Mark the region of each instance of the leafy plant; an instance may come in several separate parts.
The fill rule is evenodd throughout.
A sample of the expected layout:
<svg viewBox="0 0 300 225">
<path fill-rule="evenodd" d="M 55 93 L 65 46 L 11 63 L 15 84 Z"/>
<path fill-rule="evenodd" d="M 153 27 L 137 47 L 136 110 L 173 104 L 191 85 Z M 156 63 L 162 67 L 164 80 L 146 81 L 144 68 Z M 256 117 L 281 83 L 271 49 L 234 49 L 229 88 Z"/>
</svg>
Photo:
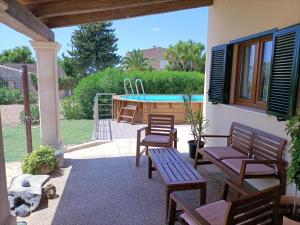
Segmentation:
<svg viewBox="0 0 300 225">
<path fill-rule="evenodd" d="M 202 140 L 200 136 L 204 134 L 205 130 L 209 125 L 209 123 L 207 119 L 203 116 L 202 111 L 196 110 L 198 111 L 194 111 L 192 107 L 192 103 L 193 101 L 191 93 L 183 96 L 186 112 L 186 114 L 187 120 L 191 127 L 191 131 L 193 136 L 194 142 L 197 143 Z"/>
<path fill-rule="evenodd" d="M 68 77 L 68 76 L 66 77 L 60 77 L 58 78 L 59 90 L 67 90 L 74 89 L 76 86 L 78 82 L 78 79 L 73 77 Z"/>
<path fill-rule="evenodd" d="M 40 121 L 39 118 L 40 120 L 39 113 L 39 106 L 35 104 L 31 104 L 33 105 L 30 105 L 31 119 L 32 124 L 34 125 L 38 125 Z M 25 114 L 24 110 L 22 110 L 19 115 L 19 118 L 22 123 L 25 123 Z"/>
<path fill-rule="evenodd" d="M 296 204 L 297 192 L 300 191 L 300 115 L 296 115 L 289 120 L 286 126 L 287 126 L 286 129 L 287 133 L 291 138 L 290 149 L 289 151 L 291 155 L 291 160 L 287 170 L 287 179 L 289 184 L 295 184 L 296 187 L 295 192 L 294 200 L 293 215 L 295 215 L 296 208 Z"/>
<path fill-rule="evenodd" d="M 63 99 L 61 103 L 62 105 L 64 118 L 69 120 L 74 119 L 80 119 L 84 118 L 84 113 L 82 107 L 79 102 L 77 98 L 74 96 L 70 96 L 72 97 L 67 97 Z"/>
<path fill-rule="evenodd" d="M 53 148 L 48 146 L 39 146 L 39 147 L 26 157 L 22 165 L 22 169 L 23 173 L 34 174 L 39 174 L 50 173 L 54 168 L 56 164 L 56 161 L 55 152 Z"/>
<path fill-rule="evenodd" d="M 4 105 L 13 104 L 19 104 L 23 102 L 23 97 L 21 91 L 15 89 L 1 88 L 0 89 L 0 104 Z"/>
</svg>

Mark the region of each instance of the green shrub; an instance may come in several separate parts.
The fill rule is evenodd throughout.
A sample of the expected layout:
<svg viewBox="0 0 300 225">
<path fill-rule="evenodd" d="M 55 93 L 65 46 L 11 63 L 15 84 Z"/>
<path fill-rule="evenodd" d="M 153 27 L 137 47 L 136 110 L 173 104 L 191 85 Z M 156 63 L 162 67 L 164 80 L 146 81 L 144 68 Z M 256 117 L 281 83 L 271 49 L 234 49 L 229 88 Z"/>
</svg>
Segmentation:
<svg viewBox="0 0 300 225">
<path fill-rule="evenodd" d="M 123 82 L 125 78 L 130 78 L 134 86 L 134 80 L 139 78 L 143 81 L 144 89 L 147 94 L 184 94 L 188 88 L 193 93 L 203 93 L 204 87 L 204 75 L 198 72 L 188 72 L 166 71 L 132 71 L 130 72 L 109 68 L 101 72 L 98 72 L 81 80 L 75 89 L 75 95 L 78 99 L 84 112 L 85 118 L 92 118 L 93 112 L 93 100 L 97 92 L 98 93 L 109 93 L 124 94 L 124 89 Z"/>
<path fill-rule="evenodd" d="M 40 121 L 39 118 L 39 106 L 35 104 L 31 104 L 33 105 L 30 105 L 30 109 L 32 122 L 33 125 L 38 125 Z M 24 110 L 22 110 L 19 115 L 19 118 L 22 123 L 25 123 L 25 114 Z"/>
<path fill-rule="evenodd" d="M 2 105 L 15 104 L 19 104 L 23 102 L 23 97 L 21 91 L 15 89 L 1 88 L 0 89 L 0 104 Z"/>
<path fill-rule="evenodd" d="M 84 113 L 82 107 L 77 98 L 78 97 L 72 96 L 71 97 L 67 97 L 63 99 L 61 103 L 62 107 L 63 110 L 62 110 L 64 118 L 69 120 L 72 119 L 80 119 L 84 118 Z"/>
<path fill-rule="evenodd" d="M 34 174 L 48 174 L 52 172 L 56 164 L 56 161 L 55 152 L 53 148 L 48 146 L 39 146 L 39 147 L 26 157 L 22 165 L 22 169 L 23 173 Z"/>
<path fill-rule="evenodd" d="M 74 89 L 76 86 L 78 82 L 78 79 L 73 77 L 68 77 L 68 76 L 66 77 L 60 77 L 58 78 L 59 90 L 67 90 Z"/>
<path fill-rule="evenodd" d="M 30 92 L 29 94 L 29 98 L 30 104 L 37 104 L 38 102 L 38 97 L 37 93 Z"/>
</svg>

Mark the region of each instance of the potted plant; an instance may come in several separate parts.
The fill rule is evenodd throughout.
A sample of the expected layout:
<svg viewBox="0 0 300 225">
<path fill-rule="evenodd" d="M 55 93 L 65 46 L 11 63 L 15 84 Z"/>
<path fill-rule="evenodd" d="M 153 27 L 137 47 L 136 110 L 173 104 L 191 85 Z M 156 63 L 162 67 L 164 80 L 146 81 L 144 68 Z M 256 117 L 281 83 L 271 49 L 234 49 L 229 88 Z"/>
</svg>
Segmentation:
<svg viewBox="0 0 300 225">
<path fill-rule="evenodd" d="M 300 224 L 300 200 L 297 196 L 297 192 L 300 191 L 300 115 L 296 115 L 289 120 L 287 124 L 286 130 L 291 139 L 290 145 L 290 149 L 289 151 L 291 156 L 291 160 L 289 165 L 287 169 L 287 176 L 288 184 L 295 184 L 295 192 L 294 196 L 282 196 L 281 201 L 281 207 L 284 217 L 284 224 Z"/>
<path fill-rule="evenodd" d="M 22 165 L 23 174 L 24 173 L 32 174 L 36 175 L 40 174 L 43 175 L 50 174 L 53 170 L 55 168 L 56 162 L 55 152 L 53 148 L 48 146 L 39 146 L 39 147 L 26 157 Z"/>
<path fill-rule="evenodd" d="M 198 144 L 198 148 L 203 148 L 205 144 L 204 139 L 202 141 L 201 136 L 202 135 L 203 135 L 205 130 L 208 126 L 208 121 L 203 115 L 201 111 L 193 111 L 192 106 L 192 94 L 188 94 L 183 96 L 186 111 L 186 115 L 187 121 L 190 125 L 193 138 L 193 140 L 189 140 L 188 142 L 189 148 L 189 153 L 190 157 L 194 159 L 197 147 L 197 142 Z"/>
</svg>

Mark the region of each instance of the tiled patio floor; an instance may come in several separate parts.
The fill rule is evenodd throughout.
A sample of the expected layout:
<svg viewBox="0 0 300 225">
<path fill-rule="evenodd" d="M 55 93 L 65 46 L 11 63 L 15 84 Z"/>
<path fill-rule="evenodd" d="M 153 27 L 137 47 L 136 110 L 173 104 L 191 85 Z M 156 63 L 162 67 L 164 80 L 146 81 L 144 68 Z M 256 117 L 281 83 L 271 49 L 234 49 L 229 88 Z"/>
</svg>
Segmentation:
<svg viewBox="0 0 300 225">
<path fill-rule="evenodd" d="M 56 186 L 59 198 L 50 201 L 46 204 L 41 205 L 39 209 L 26 218 L 18 218 L 18 221 L 23 220 L 27 221 L 29 225 L 127 225 L 161 225 L 165 224 L 165 192 L 159 176 L 155 171 L 152 179 L 147 179 L 147 162 L 145 156 L 142 160 L 140 169 L 135 167 L 135 146 L 136 142 L 135 138 L 119 139 L 109 143 L 94 147 L 65 154 L 66 161 L 65 168 L 53 175 L 53 178 L 49 181 Z M 212 165 L 197 169 L 208 181 L 207 187 L 208 191 L 207 201 L 210 202 L 219 199 L 222 187 L 223 173 Z M 187 146 L 186 142 L 189 137 L 189 126 L 179 126 L 179 145 L 178 149 L 190 160 L 187 156 Z M 188 191 L 183 195 L 196 206 L 199 195 L 199 191 Z"/>
</svg>

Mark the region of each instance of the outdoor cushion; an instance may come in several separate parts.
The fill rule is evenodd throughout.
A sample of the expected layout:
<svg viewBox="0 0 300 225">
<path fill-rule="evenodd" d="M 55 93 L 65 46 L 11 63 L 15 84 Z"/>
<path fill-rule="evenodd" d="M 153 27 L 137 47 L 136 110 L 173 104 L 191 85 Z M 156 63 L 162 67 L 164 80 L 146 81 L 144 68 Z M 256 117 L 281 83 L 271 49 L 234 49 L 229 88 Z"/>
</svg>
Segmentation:
<svg viewBox="0 0 300 225">
<path fill-rule="evenodd" d="M 170 139 L 170 137 L 169 136 L 159 135 L 148 135 L 141 141 L 144 143 L 154 143 L 152 142 L 156 143 L 163 144 L 168 144 Z"/>
<path fill-rule="evenodd" d="M 228 202 L 224 200 L 219 200 L 221 201 L 214 202 L 200 207 L 195 209 L 200 215 L 212 225 L 220 225 L 225 224 L 225 219 L 228 213 L 229 204 Z M 199 223 L 197 223 L 186 213 L 184 213 L 180 216 L 190 225 L 196 225 Z"/>
<path fill-rule="evenodd" d="M 276 172 L 276 170 L 264 164 L 248 164 L 246 167 L 245 175 L 268 175 L 275 174 Z M 240 174 L 241 168 L 242 163 L 243 159 L 225 159 L 221 161 L 227 166 L 239 174 Z M 250 160 L 252 159 L 247 159 Z"/>
<path fill-rule="evenodd" d="M 244 154 L 232 148 L 228 147 L 208 147 L 204 148 L 204 150 L 205 152 L 211 155 L 217 159 L 221 160 L 224 159 L 242 158 L 247 158 L 247 155 Z"/>
</svg>

